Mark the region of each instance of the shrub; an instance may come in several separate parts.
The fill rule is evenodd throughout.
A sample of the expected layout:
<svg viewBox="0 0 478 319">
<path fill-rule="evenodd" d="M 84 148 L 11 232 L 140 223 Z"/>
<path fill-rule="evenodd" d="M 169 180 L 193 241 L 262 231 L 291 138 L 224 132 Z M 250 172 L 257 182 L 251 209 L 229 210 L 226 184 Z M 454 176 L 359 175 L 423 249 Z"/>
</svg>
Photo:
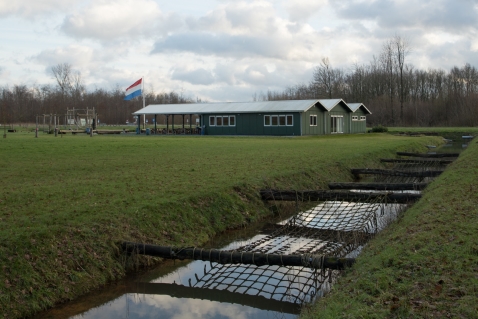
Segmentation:
<svg viewBox="0 0 478 319">
<path fill-rule="evenodd" d="M 388 128 L 384 126 L 380 125 L 378 125 L 372 128 L 372 132 L 388 132 Z"/>
</svg>

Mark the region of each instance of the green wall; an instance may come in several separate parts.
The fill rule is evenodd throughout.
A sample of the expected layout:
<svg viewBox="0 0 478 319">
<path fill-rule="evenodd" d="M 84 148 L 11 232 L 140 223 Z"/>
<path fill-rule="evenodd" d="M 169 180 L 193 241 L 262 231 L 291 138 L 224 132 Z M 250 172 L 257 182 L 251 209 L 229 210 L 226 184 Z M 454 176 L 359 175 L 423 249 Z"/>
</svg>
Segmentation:
<svg viewBox="0 0 478 319">
<path fill-rule="evenodd" d="M 366 131 L 366 120 L 360 120 L 361 115 L 362 116 L 365 116 L 369 113 L 367 113 L 362 109 L 360 108 L 350 115 L 352 116 L 357 116 L 359 120 L 357 121 L 352 120 L 351 123 L 351 133 L 365 133 Z"/>
<path fill-rule="evenodd" d="M 256 135 L 297 136 L 301 135 L 300 128 L 300 117 L 299 113 L 281 113 L 276 112 L 272 113 L 251 113 L 229 114 L 204 114 L 204 125 L 206 125 L 206 135 Z M 264 115 L 293 115 L 293 126 L 264 126 Z M 219 115 L 235 115 L 236 125 L 234 126 L 209 126 L 209 116 L 218 116 Z"/>
</svg>

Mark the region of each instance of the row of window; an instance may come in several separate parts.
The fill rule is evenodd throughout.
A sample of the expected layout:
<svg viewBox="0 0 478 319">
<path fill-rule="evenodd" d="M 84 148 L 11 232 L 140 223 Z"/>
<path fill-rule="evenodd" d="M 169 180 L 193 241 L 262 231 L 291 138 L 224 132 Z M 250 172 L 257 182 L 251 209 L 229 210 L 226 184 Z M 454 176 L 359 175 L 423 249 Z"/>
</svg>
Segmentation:
<svg viewBox="0 0 478 319">
<path fill-rule="evenodd" d="M 293 126 L 293 115 L 264 115 L 264 126 Z"/>
<path fill-rule="evenodd" d="M 235 116 L 233 115 L 229 115 L 231 116 L 210 116 L 209 119 L 209 125 L 212 126 L 235 126 Z"/>
<path fill-rule="evenodd" d="M 293 126 L 293 115 L 264 115 L 264 126 Z M 235 126 L 235 115 L 230 115 L 226 116 L 209 116 L 209 126 Z M 343 116 L 339 115 L 331 115 L 331 123 L 332 133 L 343 133 Z M 310 115 L 310 126 L 317 126 L 317 115 Z M 359 117 L 357 116 L 352 116 L 352 121 L 358 121 Z M 365 116 L 360 116 L 360 122 L 366 120 Z"/>
</svg>

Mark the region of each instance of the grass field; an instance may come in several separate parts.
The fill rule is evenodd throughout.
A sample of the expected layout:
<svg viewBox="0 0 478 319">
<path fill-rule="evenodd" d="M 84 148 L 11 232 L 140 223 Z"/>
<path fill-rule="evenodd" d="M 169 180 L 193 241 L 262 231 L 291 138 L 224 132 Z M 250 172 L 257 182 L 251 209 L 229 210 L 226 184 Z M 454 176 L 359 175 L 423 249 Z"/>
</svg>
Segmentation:
<svg viewBox="0 0 478 319">
<path fill-rule="evenodd" d="M 234 137 L 140 136 L 135 135 L 101 136 L 72 135 L 58 136 L 42 134 L 36 139 L 32 133 L 11 133 L 0 141 L 0 269 L 0 304 L 4 318 L 17 318 L 51 306 L 56 303 L 74 298 L 109 281 L 124 276 L 126 269 L 156 261 L 149 258 L 138 260 L 124 259 L 116 245 L 123 240 L 188 246 L 199 245 L 215 234 L 228 228 L 241 226 L 269 214 L 270 210 L 261 202 L 257 191 L 264 187 L 291 188 L 312 188 L 325 187 L 327 182 L 352 180 L 349 167 L 379 167 L 379 157 L 391 157 L 397 151 L 419 151 L 425 149 L 424 145 L 441 143 L 441 137 L 402 137 L 385 134 L 369 134 L 294 138 Z"/>
<path fill-rule="evenodd" d="M 332 289 L 331 293 L 301 315 L 301 319 L 318 318 L 478 318 L 478 179 L 478 142 L 476 138 L 452 165 L 427 188 L 422 199 L 406 212 L 403 217 L 383 231 L 363 249 L 354 267 L 347 272 Z"/>
</svg>

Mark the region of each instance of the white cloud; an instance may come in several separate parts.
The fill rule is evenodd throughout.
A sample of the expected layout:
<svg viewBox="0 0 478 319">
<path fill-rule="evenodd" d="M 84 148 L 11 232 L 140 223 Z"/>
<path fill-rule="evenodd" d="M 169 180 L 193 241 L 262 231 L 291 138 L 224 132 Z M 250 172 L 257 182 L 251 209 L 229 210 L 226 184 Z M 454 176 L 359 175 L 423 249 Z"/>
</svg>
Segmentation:
<svg viewBox="0 0 478 319">
<path fill-rule="evenodd" d="M 49 67 L 64 63 L 68 63 L 78 68 L 82 68 L 86 66 L 90 66 L 92 60 L 95 55 L 94 49 L 88 46 L 72 45 L 65 48 L 59 48 L 51 50 L 45 50 L 33 58 L 43 64 Z"/>
<path fill-rule="evenodd" d="M 139 39 L 150 36 L 159 36 L 164 34 L 181 26 L 181 22 L 177 15 L 173 14 L 168 15 L 164 15 L 161 11 L 157 3 L 151 0 L 104 0 L 96 2 L 79 13 L 71 14 L 65 18 L 61 28 L 67 35 L 77 38 L 83 38 L 98 39 L 104 41 L 111 41 L 124 38 Z"/>
<path fill-rule="evenodd" d="M 23 18 L 30 19 L 35 18 L 39 16 L 51 15 L 52 12 L 56 12 L 68 9 L 84 1 L 81 0 L 44 0 L 40 1 L 22 0 L 17 0 L 13 1 L 0 1 L 0 17 L 13 16 L 18 16 Z"/>
<path fill-rule="evenodd" d="M 317 14 L 323 8 L 328 4 L 328 0 L 318 0 L 314 1 L 306 0 L 287 0 L 289 1 L 284 1 L 286 9 L 289 15 L 289 19 L 294 22 L 305 22 L 310 19 L 313 15 Z"/>
</svg>

